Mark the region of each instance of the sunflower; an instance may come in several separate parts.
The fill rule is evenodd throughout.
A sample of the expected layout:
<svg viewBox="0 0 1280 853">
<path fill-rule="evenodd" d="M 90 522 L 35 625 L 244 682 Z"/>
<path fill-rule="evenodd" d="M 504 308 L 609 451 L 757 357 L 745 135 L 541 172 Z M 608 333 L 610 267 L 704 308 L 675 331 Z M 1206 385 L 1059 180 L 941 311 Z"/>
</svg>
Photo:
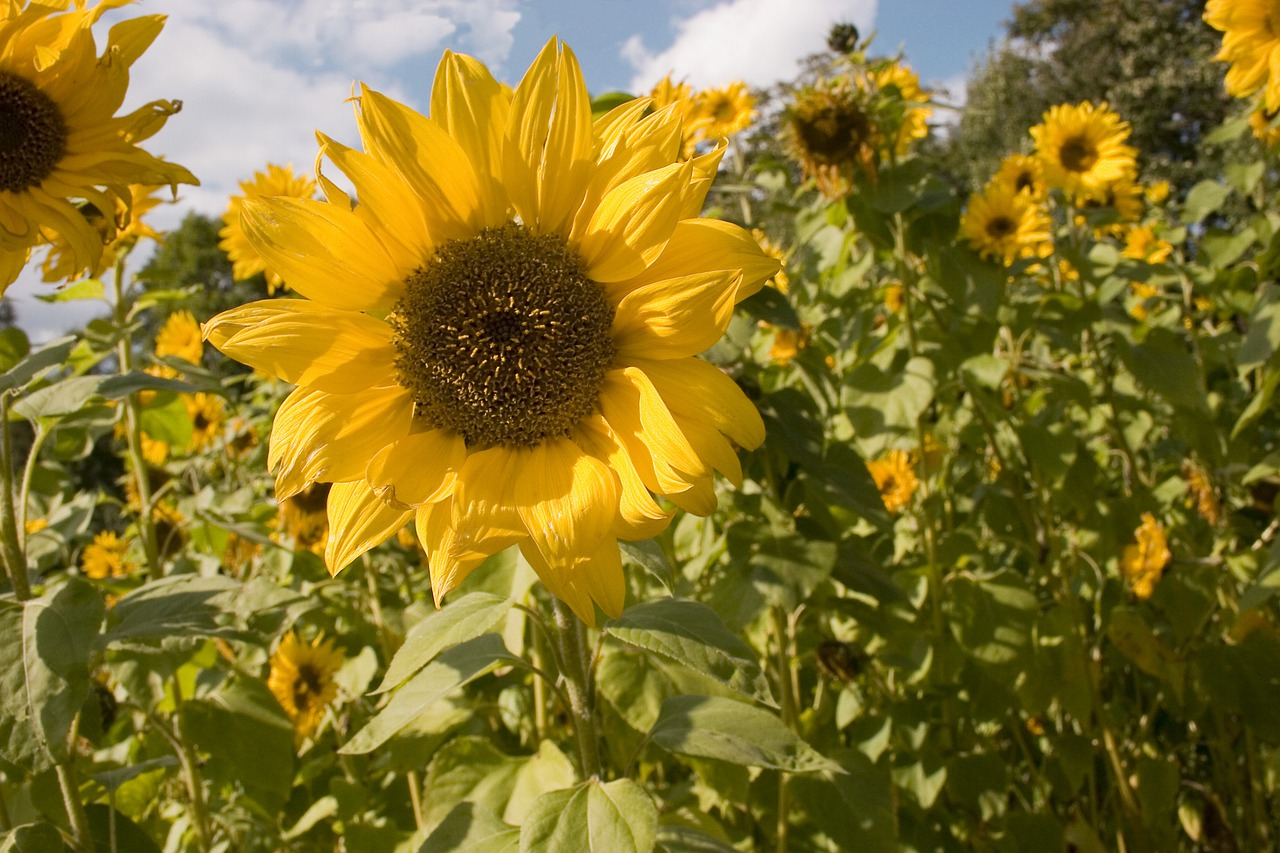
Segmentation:
<svg viewBox="0 0 1280 853">
<path fill-rule="evenodd" d="M 309 644 L 302 643 L 292 630 L 281 641 L 269 662 L 270 670 L 266 684 L 294 725 L 296 739 L 300 742 L 312 736 L 318 728 L 327 707 L 337 697 L 338 687 L 334 677 L 344 664 L 344 656 L 341 650 L 334 648 L 332 638 L 324 639 L 318 637 Z"/>
<path fill-rule="evenodd" d="M 1158 264 L 1168 260 L 1172 253 L 1173 247 L 1170 243 L 1158 237 L 1150 224 L 1132 225 L 1125 231 L 1124 242 L 1124 247 L 1121 253 L 1123 257 L 1145 261 L 1152 264 Z"/>
<path fill-rule="evenodd" d="M 1182 471 L 1188 492 L 1187 505 L 1196 507 L 1198 514 L 1210 525 L 1217 526 L 1221 519 L 1221 504 L 1210 476 L 1201 466 L 1189 459 L 1184 462 Z"/>
<path fill-rule="evenodd" d="M 655 111 L 670 107 L 682 118 L 681 152 L 680 159 L 687 160 L 694 156 L 696 143 L 698 139 L 694 122 L 698 107 L 690 86 L 686 83 L 674 83 L 669 74 L 654 86 L 649 95 L 652 107 Z"/>
<path fill-rule="evenodd" d="M 1048 195 L 1045 183 L 1043 161 L 1036 156 L 1024 154 L 1010 154 L 1003 159 L 992 181 L 1011 185 L 1016 191 L 1028 193 L 1038 201 L 1043 200 Z"/>
<path fill-rule="evenodd" d="M 203 341 L 199 325 L 190 311 L 180 310 L 169 315 L 156 337 L 155 344 L 155 353 L 157 357 L 176 356 L 194 365 L 200 365 L 203 355 Z"/>
<path fill-rule="evenodd" d="M 972 195 L 960 221 L 960 230 L 972 248 L 984 257 L 1007 265 L 1020 258 L 1045 256 L 1051 247 L 1050 218 L 1041 205 L 1029 193 L 1018 191 L 1012 183 L 992 181 L 981 192 Z"/>
<path fill-rule="evenodd" d="M 322 555 L 327 547 L 329 528 L 327 509 L 328 498 L 332 487 L 329 483 L 315 482 L 293 495 L 279 500 L 277 525 L 292 541 L 295 548 L 305 549 Z"/>
<path fill-rule="evenodd" d="M 1061 188 L 1071 197 L 1084 198 L 1103 192 L 1110 183 L 1125 177 L 1132 177 L 1136 170 L 1136 150 L 1125 144 L 1131 127 L 1104 103 L 1096 107 L 1087 100 L 1078 105 L 1061 104 L 1053 107 L 1044 114 L 1042 123 L 1032 128 L 1030 132 L 1036 146 L 1036 153 L 1043 160 L 1046 182 L 1050 188 Z"/>
<path fill-rule="evenodd" d="M 116 212 L 119 204 L 130 205 L 130 184 L 167 185 L 199 183 L 185 168 L 158 159 L 137 145 L 157 132 L 180 107 L 180 102 L 153 101 L 124 116 L 114 115 L 125 99 L 129 69 L 159 33 L 165 20 L 163 15 L 149 15 L 119 22 L 110 28 L 106 49 L 99 58 L 91 28 L 104 12 L 129 0 L 106 0 L 88 8 L 82 1 L 69 11 L 64 3 L 3 3 L 0 8 L 0 200 L 0 292 L 10 284 L 32 247 L 51 234 L 65 241 L 66 263 L 73 271 L 97 269 L 105 243 L 97 225 L 81 211 L 85 202 L 95 210 Z"/>
<path fill-rule="evenodd" d="M 752 229 L 751 233 L 765 255 L 777 261 L 779 265 L 778 272 L 765 283 L 784 294 L 788 294 L 790 290 L 790 285 L 786 270 L 787 254 L 780 246 L 775 243 L 760 229 Z"/>
<path fill-rule="evenodd" d="M 885 458 L 868 461 L 866 465 L 880 493 L 886 509 L 891 512 L 898 512 L 909 503 L 920 483 L 913 470 L 908 454 L 900 449 L 890 450 Z"/>
<path fill-rule="evenodd" d="M 243 195 L 231 196 L 227 210 L 222 217 L 224 225 L 219 232 L 219 245 L 233 265 L 233 277 L 238 281 L 246 280 L 259 273 L 264 273 L 269 293 L 273 293 L 284 284 L 277 271 L 268 269 L 263 259 L 246 238 L 241 221 L 241 210 L 245 198 L 284 197 L 302 199 L 313 199 L 317 189 L 316 182 L 308 175 L 294 175 L 292 165 L 268 164 L 265 171 L 256 171 L 252 179 L 239 183 Z"/>
<path fill-rule="evenodd" d="M 829 198 L 840 198 L 850 193 L 859 172 L 868 180 L 874 179 L 877 154 L 882 138 L 871 111 L 866 90 L 844 78 L 820 82 L 799 91 L 784 116 L 784 148 L 799 165 L 805 178 L 814 181 L 820 193 Z"/>
<path fill-rule="evenodd" d="M 1093 210 L 1110 207 L 1123 221 L 1132 222 L 1141 218 L 1144 210 L 1144 189 L 1132 176 L 1126 176 L 1106 184 L 1091 194 L 1076 198 L 1078 203 L 1084 210 Z M 1116 236 L 1123 235 L 1125 230 L 1122 224 L 1115 224 L 1105 227 L 1102 232 Z"/>
<path fill-rule="evenodd" d="M 183 394 L 182 398 L 193 426 L 192 436 L 187 449 L 190 452 L 199 452 L 212 446 L 221 433 L 226 418 L 223 399 L 216 395 L 203 392 L 192 394 Z"/>
<path fill-rule="evenodd" d="M 901 118 L 892 145 L 894 155 L 900 157 L 906 154 L 912 143 L 928 135 L 928 120 L 932 114 L 932 108 L 928 106 L 929 98 L 921 89 L 918 76 L 907 65 L 895 61 L 885 67 L 871 74 L 871 80 L 881 93 L 896 91 L 900 105 L 894 112 L 900 114 Z"/>
<path fill-rule="evenodd" d="M 116 199 L 116 208 L 113 216 L 109 218 L 87 201 L 79 206 L 80 213 L 98 232 L 105 245 L 101 256 L 96 264 L 86 269 L 77 268 L 74 250 L 70 242 L 53 229 L 46 227 L 41 229 L 43 240 L 49 244 L 47 254 L 41 265 L 43 281 L 58 282 L 72 280 L 84 273 L 94 277 L 100 276 L 144 238 L 159 241 L 162 237 L 143 217 L 166 200 L 157 195 L 168 186 L 147 186 L 135 184 L 129 187 L 129 200 Z"/>
<path fill-rule="evenodd" d="M 1224 34 L 1221 48 L 1214 58 L 1231 64 L 1225 76 L 1226 91 L 1233 97 L 1246 98 L 1263 89 L 1265 109 L 1274 112 L 1280 111 L 1280 81 L 1272 70 L 1280 63 L 1280 19 L 1275 0 L 1207 0 L 1203 17 L 1204 21 Z"/>
<path fill-rule="evenodd" d="M 114 532 L 104 531 L 95 535 L 93 542 L 85 548 L 81 556 L 81 572 L 87 577 L 95 579 L 103 579 L 125 577 L 137 570 L 138 565 L 127 558 L 128 541 L 119 539 Z"/>
<path fill-rule="evenodd" d="M 1171 557 L 1163 528 L 1151 513 L 1143 513 L 1140 526 L 1135 530 L 1135 543 L 1125 546 L 1120 559 L 1120 571 L 1129 584 L 1136 597 L 1143 600 L 1150 598 L 1154 589 Z"/>
<path fill-rule="evenodd" d="M 1249 116 L 1249 123 L 1253 136 L 1262 142 L 1265 147 L 1269 149 L 1276 147 L 1280 142 L 1280 127 L 1276 126 L 1275 118 L 1280 113 L 1267 111 L 1264 107 L 1252 111 Z"/>
<path fill-rule="evenodd" d="M 593 122 L 586 88 L 573 53 L 553 38 L 539 54 L 514 93 L 508 94 L 477 60 L 447 51 L 436 74 L 429 118 L 362 86 L 355 100 L 364 153 L 320 135 L 323 153 L 355 184 L 359 205 L 325 179 L 328 203 L 283 198 L 244 201 L 242 220 L 249 243 L 306 299 L 266 300 L 223 313 L 206 324 L 205 337 L 229 356 L 297 385 L 276 414 L 269 451 L 280 500 L 317 481 L 334 483 L 327 502 L 331 533 L 324 559 L 333 573 L 413 519 L 427 554 L 437 604 L 489 555 L 517 544 L 552 593 L 594 624 L 593 601 L 611 616 L 621 612 L 625 590 L 617 539 L 647 539 L 665 528 L 672 516 L 652 495 L 704 516 L 715 507 L 714 470 L 740 481 L 741 469 L 732 444 L 754 448 L 764 439 L 761 417 L 728 375 L 695 357 L 723 335 L 737 303 L 779 270 L 743 228 L 697 216 L 724 147 L 680 164 L 680 119 L 670 109 L 646 115 L 646 100 L 623 104 Z"/>
<path fill-rule="evenodd" d="M 806 323 L 799 329 L 792 329 L 781 327 L 775 328 L 773 342 L 770 349 L 770 357 L 773 361 L 781 366 L 786 366 L 803 350 L 808 346 L 811 329 Z"/>
<path fill-rule="evenodd" d="M 755 99 L 744 82 L 734 82 L 724 87 L 704 90 L 696 95 L 691 129 L 698 140 L 714 140 L 731 136 L 747 128 L 755 116 Z"/>
</svg>

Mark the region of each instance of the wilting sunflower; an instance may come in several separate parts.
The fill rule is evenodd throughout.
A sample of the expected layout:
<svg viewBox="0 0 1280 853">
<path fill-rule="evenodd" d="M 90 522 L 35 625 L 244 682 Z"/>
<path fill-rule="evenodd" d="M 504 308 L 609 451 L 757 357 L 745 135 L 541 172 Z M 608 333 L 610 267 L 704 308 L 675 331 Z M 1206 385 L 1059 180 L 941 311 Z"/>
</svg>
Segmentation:
<svg viewBox="0 0 1280 853">
<path fill-rule="evenodd" d="M 167 186 L 146 186 L 134 184 L 130 186 L 129 200 L 117 199 L 114 215 L 108 218 L 87 201 L 79 206 L 80 213 L 99 233 L 105 245 L 96 265 L 85 269 L 77 268 L 75 254 L 71 243 L 54 230 L 47 227 L 41 229 L 43 240 L 48 243 L 48 251 L 41 265 L 43 281 L 58 282 L 72 280 L 83 274 L 96 277 L 112 267 L 121 256 L 126 255 L 140 239 L 161 240 L 161 234 L 151 227 L 144 216 L 158 206 L 169 201 L 158 194 L 169 191 Z"/>
<path fill-rule="evenodd" d="M 1221 47 L 1214 59 L 1232 63 L 1225 76 L 1226 91 L 1233 97 L 1246 98 L 1263 89 L 1266 110 L 1280 112 L 1280 79 L 1274 70 L 1280 65 L 1280 19 L 1275 0 L 1207 0 L 1203 17 L 1204 21 L 1224 34 Z"/>
<path fill-rule="evenodd" d="M 270 669 L 267 686 L 294 725 L 296 740 L 301 741 L 312 736 L 318 728 L 326 709 L 337 696 L 338 687 L 334 677 L 344 664 L 343 651 L 334 648 L 332 638 L 322 640 L 319 636 L 308 645 L 299 640 L 295 633 L 291 632 L 283 638 L 269 662 Z"/>
<path fill-rule="evenodd" d="M 1135 543 L 1125 546 L 1120 559 L 1120 570 L 1136 596 L 1143 600 L 1150 598 L 1154 589 L 1171 557 L 1163 528 L 1151 513 L 1143 513 L 1141 524 L 1135 531 Z"/>
<path fill-rule="evenodd" d="M 1087 100 L 1078 105 L 1061 104 L 1053 107 L 1044 114 L 1042 123 L 1030 129 L 1038 155 L 1044 163 L 1045 179 L 1050 188 L 1062 188 L 1069 196 L 1083 198 L 1105 192 L 1107 185 L 1122 178 L 1133 176 L 1136 171 L 1136 150 L 1125 143 L 1131 127 L 1104 103 L 1096 107 Z"/>
<path fill-rule="evenodd" d="M 799 91 L 784 117 L 784 149 L 800 166 L 804 177 L 814 181 L 819 191 L 828 198 L 840 198 L 851 191 L 859 174 L 869 180 L 874 179 L 877 153 L 882 138 L 871 111 L 866 90 L 844 78 L 824 81 Z"/>
<path fill-rule="evenodd" d="M 283 283 L 280 274 L 267 267 L 263 259 L 246 238 L 241 223 L 241 209 L 245 198 L 284 197 L 310 200 L 315 196 L 317 188 L 315 180 L 307 175 L 294 175 L 291 165 L 268 164 L 265 171 L 256 171 L 252 179 L 239 183 L 243 195 L 231 196 L 228 208 L 222 217 L 224 225 L 219 232 L 219 245 L 233 265 L 233 277 L 238 281 L 246 280 L 259 273 L 264 273 L 269 293 L 274 293 Z"/>
<path fill-rule="evenodd" d="M 45 4 L 14 2 L 0 4 L 0 272 L 0 293 L 11 282 L 32 247 L 52 233 L 63 241 L 72 271 L 96 269 L 103 252 L 104 238 L 97 224 L 82 213 L 82 204 L 114 215 L 120 203 L 130 205 L 130 184 L 165 185 L 199 182 L 185 169 L 152 156 L 137 145 L 157 132 L 180 107 L 180 102 L 153 101 L 126 115 L 115 116 L 126 95 L 129 69 L 159 33 L 165 20 L 163 15 L 148 15 L 119 22 L 109 30 L 106 49 L 99 58 L 91 27 L 107 9 L 124 5 L 128 0 L 107 0 L 88 7 L 82 1 L 66 12 L 67 2 Z"/>
<path fill-rule="evenodd" d="M 715 140 L 741 132 L 749 126 L 755 115 L 755 99 L 744 82 L 734 82 L 724 87 L 702 90 L 695 98 L 693 129 L 698 139 Z"/>
<path fill-rule="evenodd" d="M 121 540 L 113 531 L 102 531 L 95 535 L 93 542 L 84 549 L 81 556 L 81 571 L 86 577 L 98 579 L 118 578 L 128 576 L 138 569 L 138 565 L 126 557 L 129 544 L 127 540 Z"/>
<path fill-rule="evenodd" d="M 679 163 L 680 118 L 670 109 L 647 114 L 647 99 L 624 104 L 593 122 L 587 91 L 573 52 L 552 39 L 511 94 L 476 59 L 447 52 L 436 73 L 429 118 L 362 86 L 355 100 L 363 153 L 321 135 L 322 151 L 356 187 L 359 204 L 322 179 L 329 203 L 283 198 L 244 201 L 242 220 L 249 243 L 306 299 L 268 300 L 225 312 L 206 324 L 205 336 L 226 354 L 297 385 L 275 416 L 269 455 L 282 501 L 316 481 L 334 482 L 327 504 L 331 531 L 325 559 L 333 573 L 394 534 L 412 517 L 430 561 L 433 594 L 439 602 L 488 556 L 517 543 L 549 589 L 586 621 L 594 622 L 593 600 L 612 616 L 621 612 L 625 590 L 617 539 L 645 539 L 664 529 L 673 514 L 653 494 L 700 515 L 715 508 L 714 470 L 738 482 L 741 472 L 733 444 L 755 448 L 764 438 L 760 415 L 728 376 L 695 356 L 722 336 L 738 303 L 779 270 L 744 229 L 697 216 L 723 149 Z"/>
<path fill-rule="evenodd" d="M 890 450 L 884 458 L 867 461 L 866 465 L 880 493 L 886 509 L 896 513 L 908 504 L 920 484 L 912 467 L 909 455 L 901 449 Z"/>
<path fill-rule="evenodd" d="M 1051 222 L 1047 213 L 1031 194 L 1019 191 L 1011 183 L 992 181 L 981 192 L 972 195 L 960 221 L 960 230 L 972 248 L 984 257 L 1007 265 L 1020 258 L 1045 256 L 1051 246 Z"/>
<path fill-rule="evenodd" d="M 155 344 L 155 354 L 159 357 L 176 356 L 194 365 L 199 365 L 203 357 L 203 341 L 199 325 L 190 311 L 180 310 L 169 315 L 156 337 Z"/>
<path fill-rule="evenodd" d="M 1037 200 L 1043 200 L 1047 192 L 1044 179 L 1044 162 L 1036 156 L 1024 154 L 1010 154 L 1003 159 L 992 181 L 1012 185 L 1015 191 L 1028 193 Z"/>
</svg>

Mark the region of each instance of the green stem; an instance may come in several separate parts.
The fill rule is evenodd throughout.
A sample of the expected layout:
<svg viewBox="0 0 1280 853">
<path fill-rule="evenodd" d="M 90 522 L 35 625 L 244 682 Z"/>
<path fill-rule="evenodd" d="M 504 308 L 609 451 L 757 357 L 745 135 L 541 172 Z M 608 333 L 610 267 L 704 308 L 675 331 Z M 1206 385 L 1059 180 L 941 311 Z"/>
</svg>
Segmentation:
<svg viewBox="0 0 1280 853">
<path fill-rule="evenodd" d="M 17 509 L 14 498 L 12 443 L 12 434 L 9 417 L 10 396 L 6 393 L 0 393 L 0 481 L 0 545 L 6 572 L 18 601 L 26 601 L 32 597 L 25 558 L 17 525 Z"/>
<path fill-rule="evenodd" d="M 794 667 L 791 650 L 794 627 L 780 606 L 774 606 L 771 611 L 774 637 L 777 643 L 775 661 L 778 670 L 777 679 L 780 688 L 782 717 L 784 724 L 798 733 L 799 720 Z M 789 803 L 788 774 L 779 771 L 776 834 L 776 851 L 784 853 L 789 849 Z"/>
<path fill-rule="evenodd" d="M 602 774 L 599 728 L 586 652 L 585 626 L 569 607 L 557 598 L 552 598 L 557 640 L 563 664 L 561 671 L 579 749 L 580 768 L 584 779 L 599 778 Z"/>
<path fill-rule="evenodd" d="M 86 813 L 80 798 L 79 786 L 76 776 L 73 756 L 64 764 L 58 764 L 55 769 L 62 795 L 64 804 L 71 827 L 73 844 L 78 853 L 94 853 L 94 847 Z"/>
</svg>

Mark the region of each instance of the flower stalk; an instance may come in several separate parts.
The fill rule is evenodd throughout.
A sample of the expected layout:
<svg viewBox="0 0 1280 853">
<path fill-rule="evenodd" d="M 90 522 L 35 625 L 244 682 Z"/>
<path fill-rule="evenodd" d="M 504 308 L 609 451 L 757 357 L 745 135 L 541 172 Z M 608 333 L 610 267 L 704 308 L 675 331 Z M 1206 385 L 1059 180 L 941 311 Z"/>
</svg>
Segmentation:
<svg viewBox="0 0 1280 853">
<path fill-rule="evenodd" d="M 569 606 L 557 598 L 553 598 L 554 631 L 561 658 L 561 674 L 578 745 L 580 768 L 584 779 L 598 778 L 602 776 L 599 723 L 595 707 L 594 686 L 587 658 L 586 627 Z"/>
</svg>

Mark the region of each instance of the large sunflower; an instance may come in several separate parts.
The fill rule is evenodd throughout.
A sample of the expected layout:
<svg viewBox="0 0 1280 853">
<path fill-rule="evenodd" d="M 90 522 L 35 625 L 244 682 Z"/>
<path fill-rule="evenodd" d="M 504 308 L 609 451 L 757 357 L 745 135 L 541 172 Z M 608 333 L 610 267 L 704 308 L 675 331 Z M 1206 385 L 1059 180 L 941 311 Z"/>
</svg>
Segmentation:
<svg viewBox="0 0 1280 853">
<path fill-rule="evenodd" d="M 1042 123 L 1030 129 L 1037 155 L 1044 161 L 1046 183 L 1052 188 L 1060 188 L 1074 198 L 1092 196 L 1104 191 L 1109 184 L 1122 178 L 1132 178 L 1136 171 L 1136 150 L 1125 143 L 1131 127 L 1104 104 L 1096 106 L 1086 101 L 1077 105 L 1061 104 L 1053 107 L 1044 114 Z"/>
<path fill-rule="evenodd" d="M 743 228 L 697 216 L 724 147 L 679 164 L 680 119 L 673 109 L 648 113 L 647 98 L 625 104 L 594 121 L 582 76 L 573 53 L 553 38 L 540 53 L 514 93 L 500 85 L 476 59 L 447 52 L 437 70 L 428 118 L 362 85 L 355 100 L 363 153 L 320 135 L 321 151 L 354 185 L 359 204 L 322 176 L 328 203 L 288 198 L 245 200 L 241 217 L 247 239 L 304 299 L 268 300 L 225 312 L 205 325 L 206 338 L 228 355 L 299 386 L 283 403 L 275 419 L 269 456 L 281 500 L 317 481 L 334 483 L 327 502 L 331 531 L 324 558 L 333 573 L 413 520 L 427 554 L 437 603 L 490 555 L 517 543 L 550 590 L 592 624 L 595 601 L 610 616 L 621 612 L 625 589 L 617 540 L 649 538 L 666 527 L 672 514 L 653 495 L 701 515 L 715 508 L 714 469 L 737 481 L 741 472 L 732 444 L 755 448 L 764 438 L 760 415 L 728 376 L 695 356 L 722 336 L 737 303 L 779 270 Z"/>
<path fill-rule="evenodd" d="M 89 8 L 80 0 L 71 11 L 59 11 L 68 3 L 28 4 L 9 2 L 0 4 L 0 293 L 13 280 L 33 246 L 52 233 L 63 240 L 74 270 L 95 270 L 105 245 L 100 223 L 82 210 L 115 212 L 122 203 L 127 211 L 132 201 L 130 184 L 163 185 L 198 182 L 185 168 L 160 160 L 137 146 L 152 135 L 181 107 L 179 102 L 153 101 L 126 115 L 114 116 L 126 95 L 129 68 L 159 34 L 165 20 L 163 15 L 140 16 L 111 26 L 106 49 L 99 58 L 90 26 L 108 9 L 124 5 L 129 0 L 105 0 Z"/>
<path fill-rule="evenodd" d="M 1280 111 L 1280 77 L 1275 70 L 1280 64 L 1280 5 L 1274 0 L 1207 0 L 1203 17 L 1205 22 L 1223 33 L 1223 42 L 1214 59 L 1231 63 L 1225 77 L 1226 91 L 1233 97 L 1246 98 L 1263 89 L 1265 109 L 1272 112 Z"/>
<path fill-rule="evenodd" d="M 981 192 L 972 195 L 960 221 L 960 230 L 971 246 L 983 256 L 1007 265 L 1020 258 L 1045 256 L 1051 246 L 1051 221 L 1044 209 L 1030 193 L 1018 190 L 1016 184 L 1007 181 L 993 180 Z"/>
</svg>

